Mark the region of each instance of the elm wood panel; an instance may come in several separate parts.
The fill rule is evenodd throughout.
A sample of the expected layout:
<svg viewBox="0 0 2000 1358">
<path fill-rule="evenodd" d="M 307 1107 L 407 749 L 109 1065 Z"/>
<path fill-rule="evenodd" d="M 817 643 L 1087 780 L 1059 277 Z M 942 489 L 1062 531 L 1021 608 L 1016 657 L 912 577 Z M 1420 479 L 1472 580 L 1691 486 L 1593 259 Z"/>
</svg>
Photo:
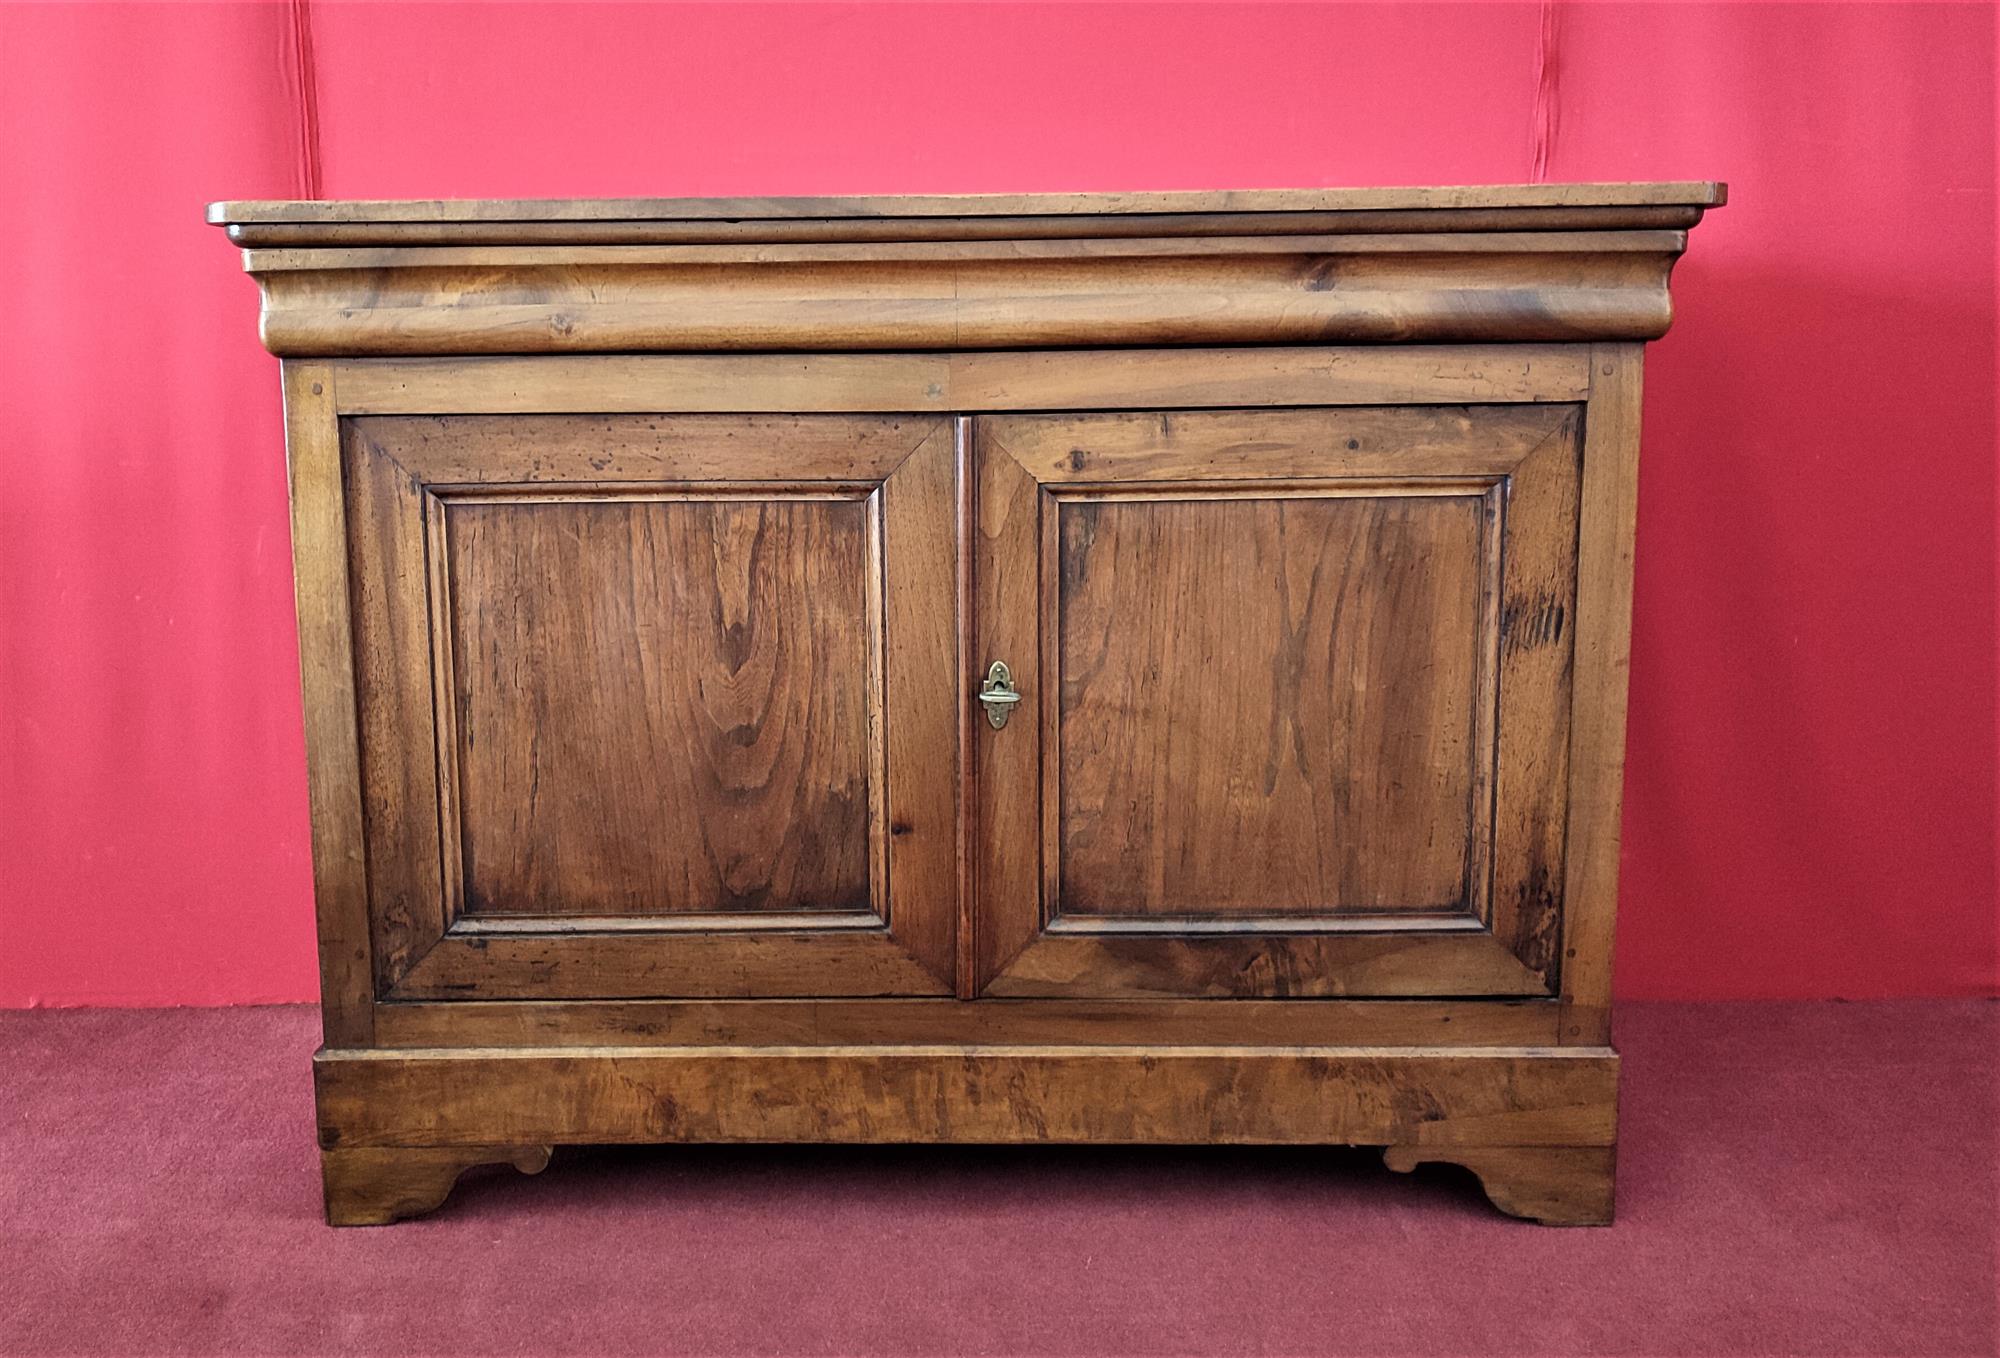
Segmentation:
<svg viewBox="0 0 2000 1358">
<path fill-rule="evenodd" d="M 759 265 L 774 291 L 798 280 L 785 276 L 787 266 L 886 265 L 893 296 L 931 298 L 937 288 L 913 266 L 1000 264 L 1053 261 L 1190 261 L 1253 256 L 1329 257 L 1328 271 L 1340 267 L 1333 260 L 1389 255 L 1431 258 L 1461 255 L 1519 257 L 1680 253 L 1686 247 L 1685 231 L 1618 228 L 1567 232 L 1530 229 L 1509 232 L 1421 231 L 1328 234 L 1252 232 L 1238 237 L 1218 232 L 1195 237 L 1039 235 L 1023 239 L 972 237 L 853 241 L 608 243 L 579 241 L 511 245 L 465 243 L 252 249 L 245 252 L 245 269 L 254 274 L 295 272 L 319 275 L 338 270 L 449 270 L 471 265 L 487 270 L 561 267 L 565 269 Z M 488 302 L 521 300 L 533 284 L 510 288 L 489 277 L 462 291 Z M 329 291 L 339 284 L 316 276 L 311 285 Z M 1060 291 L 1074 290 L 1070 283 L 1052 282 Z"/>
<path fill-rule="evenodd" d="M 867 909 L 871 902 L 872 674 L 875 629 L 867 595 L 875 504 L 871 501 L 629 501 L 455 504 L 448 509 L 458 771 L 466 914 L 598 915 Z"/>
<path fill-rule="evenodd" d="M 808 1046 L 895 1043 L 1184 1045 L 1190 1044 L 1369 1046 L 1380 1045 L 1527 1046 L 1556 1045 L 1558 1006 L 1555 1000 L 1406 1001 L 1132 1001 L 878 1000 L 391 1002 L 376 1007 L 376 1041 L 383 1047 L 706 1045 Z"/>
<path fill-rule="evenodd" d="M 1118 214 L 1178 214 L 1589 207 L 1716 206 L 1726 201 L 1726 185 L 1706 181 L 1118 192 L 1114 193 L 825 196 L 443 200 L 235 200 L 208 204 L 207 221 L 218 224 L 261 222 L 523 222 L 770 220 L 927 217 L 1064 216 Z"/>
<path fill-rule="evenodd" d="M 434 1210 L 445 1201 L 460 1177 L 469 1169 L 488 1164 L 510 1164 L 521 1173 L 533 1175 L 547 1167 L 552 1147 L 542 1145 L 501 1147 L 379 1147 L 321 1151 L 322 1173 L 326 1221 L 331 1226 L 384 1225 Z"/>
<path fill-rule="evenodd" d="M 958 825 L 957 856 L 958 931 L 954 959 L 954 995 L 962 1001 L 977 998 L 981 965 L 978 941 L 979 808 L 978 731 L 984 725 L 976 703 L 965 699 L 979 687 L 979 638 L 975 622 L 978 597 L 974 579 L 977 473 L 973 452 L 974 420 L 962 414 L 953 420 L 955 563 L 954 597 L 955 659 L 954 687 L 958 704 L 956 740 Z"/>
<path fill-rule="evenodd" d="M 419 966 L 411 983 L 422 994 L 516 998 L 559 972 L 563 995 L 590 995 L 589 967 L 604 942 L 608 993 L 618 996 L 936 994 L 950 974 L 954 903 L 949 891 L 914 891 L 902 902 L 887 936 L 827 938 L 858 912 L 814 912 L 810 928 L 778 928 L 747 941 L 734 914 L 573 918 L 564 928 L 560 919 L 494 916 L 457 925 Z M 454 504 L 470 493 L 481 508 L 507 510 L 567 499 L 596 503 L 669 505 L 707 498 L 733 501 L 787 499 L 821 506 L 865 493 L 865 487 L 810 479 L 816 473 L 847 477 L 855 466 L 857 441 L 872 432 L 885 446 L 876 458 L 889 475 L 922 439 L 949 431 L 945 420 L 845 418 L 769 421 L 770 439 L 741 450 L 745 460 L 764 450 L 764 472 L 802 478 L 734 488 L 582 482 L 509 483 L 534 456 L 534 445 L 479 442 L 495 431 L 481 422 L 423 421 L 422 439 L 407 438 L 412 421 L 355 421 L 373 439 L 423 466 L 427 457 L 477 465 L 493 481 L 446 493 Z M 894 492 L 907 500 L 899 542 L 879 545 L 866 574 L 870 618 L 886 617 L 885 596 L 900 599 L 898 613 L 951 615 L 951 571 L 935 564 L 950 547 L 949 492 L 928 472 Z M 717 421 L 662 418 L 595 431 L 586 440 L 613 457 L 630 447 L 667 443 L 683 450 L 713 446 Z M 950 687 L 949 662 L 916 645 L 884 655 L 888 688 L 938 693 Z M 394 645 L 413 654 L 425 650 L 423 590 L 415 587 L 393 614 L 403 628 Z M 950 803 L 950 769 L 925 763 L 902 772 L 910 787 L 936 784 L 941 805 Z M 412 678 L 398 701 L 412 714 L 430 712 L 431 687 Z M 513 918 L 539 937 L 514 948 L 504 932 L 481 932 Z M 429 750 L 437 744 L 428 721 L 403 733 L 410 748 Z M 438 568 L 430 585 L 443 614 L 450 602 L 450 571 Z M 870 896 L 882 897 L 879 881 L 895 851 L 874 854 Z M 933 834 L 908 838 L 913 856 L 936 855 Z M 601 934 L 621 923 L 645 925 L 655 925 L 603 942 Z M 885 804 L 870 820 L 878 840 L 889 839 Z M 434 566 L 447 558 L 442 531 L 432 532 Z M 706 939 L 675 936 L 674 924 L 707 932 Z M 449 667 L 455 647 L 439 645 L 437 663 Z M 874 741 L 868 758 L 883 759 L 886 742 Z M 445 778 L 439 794 L 448 806 L 451 778 Z M 815 433 L 826 436 L 823 453 L 815 453 Z M 440 705 L 447 720 L 455 704 Z"/>
<path fill-rule="evenodd" d="M 1402 911 L 1440 913 L 1473 909 L 1472 850 L 1487 828 L 1474 820 L 1477 661 L 1483 581 L 1481 500 L 1469 497 L 1314 497 L 1207 501 L 1059 502 L 1057 763 L 1056 826 L 1061 872 L 1048 906 L 1053 916 L 1257 915 L 1283 917 Z"/>
<path fill-rule="evenodd" d="M 1493 822 L 1489 927 L 1530 970 L 1547 981 L 1554 976 L 1565 901 L 1564 876 L 1573 629 L 1577 583 L 1578 408 L 1550 407 L 1563 415 L 1562 423 L 1516 469 L 1504 491 L 1504 564 L 1494 634 L 1500 707 L 1489 813 Z"/>
<path fill-rule="evenodd" d="M 1473 1171 L 1492 1204 L 1504 1212 L 1547 1225 L 1610 1225 L 1613 1219 L 1615 1148 L 1602 1146 L 1455 1146 L 1424 1148 L 1395 1146 L 1384 1148 L 1384 1162 L 1391 1171 L 1411 1172 L 1421 1163 L 1453 1164 Z M 539 1174 L 551 1160 L 551 1145 L 508 1147 L 368 1147 L 321 1151 L 326 1221 L 333 1226 L 383 1225 L 440 1208 L 466 1170 L 480 1166 L 510 1164 L 523 1174 Z"/>
<path fill-rule="evenodd" d="M 1190 917 L 1181 933 L 1113 931 L 1127 920 L 1102 919 L 1087 935 L 1085 916 L 1047 918 L 1047 902 L 1061 899 L 1059 873 L 1028 875 L 1042 865 L 1036 825 L 1009 803 L 998 813 L 1021 823 L 981 821 L 980 993 L 1028 997 L 1548 994 L 1549 979 L 1512 956 L 1513 939 L 1456 938 L 1434 930 L 1434 914 L 1410 915 L 1406 928 L 1356 937 L 1328 937 L 1325 928 L 1287 930 L 1272 920 L 1252 939 L 1226 936 L 1213 917 Z M 995 653 L 992 639 L 1001 637 L 1017 673 L 1031 676 L 1052 638 L 1037 636 L 1038 623 L 1059 624 L 1050 582 L 1055 544 L 1047 543 L 1039 566 L 1026 555 L 1037 538 L 1053 536 L 1039 518 L 1056 499 L 1027 496 L 1012 441 L 1045 448 L 1118 449 L 1117 430 L 1148 466 L 1172 481 L 1108 480 L 1047 490 L 1098 497 L 1251 498 L 1300 488 L 1281 481 L 1180 482 L 1175 473 L 1200 466 L 1204 431 L 1236 440 L 1254 431 L 1250 417 L 1233 412 L 1191 412 L 1168 424 L 1180 445 L 1175 459 L 1157 460 L 1147 447 L 1160 425 L 1158 414 L 1107 416 L 995 416 L 976 421 L 980 484 L 979 619 L 982 655 Z M 1436 444 L 1436 462 L 1421 488 L 1464 494 L 1486 488 L 1483 514 L 1493 517 L 1499 471 L 1569 438 L 1573 411 L 1484 407 L 1431 418 L 1438 412 L 1277 412 L 1276 432 L 1332 444 L 1333 457 L 1320 464 L 1294 458 L 1301 469 L 1338 477 L 1342 458 L 1365 452 L 1324 436 L 1355 414 L 1390 420 L 1374 437 L 1393 440 L 1398 423 Z M 1505 716 L 1495 708 L 1500 590 L 1490 579 L 1514 545 L 1503 523 L 1503 535 L 1487 534 L 1476 574 L 1489 582 L 1477 596 L 1477 623 L 1466 629 L 1467 668 L 1478 667 L 1480 696 L 1471 743 L 1489 750 Z M 1013 770 L 1019 788 L 1042 800 L 1041 771 L 1055 719 L 1030 682 L 1023 692 L 1046 720 L 980 738 L 982 805 L 993 805 L 987 766 Z M 1470 865 L 1476 884 L 1499 855 L 1474 835 Z M 1478 807 L 1488 803 L 1496 776 L 1482 766 L 1469 795 Z M 1392 495 L 1396 486 L 1349 480 L 1340 489 Z M 1486 445 L 1488 417 L 1509 451 L 1495 460 Z M 1559 541 L 1531 545 L 1523 560 L 1569 549 Z M 1092 426 L 1097 439 L 1068 438 L 1074 426 Z M 1451 477 L 1460 464 L 1482 469 L 1475 475 Z M 1448 440 L 1456 438 L 1464 461 L 1456 462 Z"/>
<path fill-rule="evenodd" d="M 989 435 L 1039 483 L 1061 485 L 1349 478 L 1425 478 L 1492 479 L 1509 474 L 1572 418 L 1565 406 L 1538 404 L 1506 407 L 1459 405 L 1325 409 L 1254 409 L 1099 413 L 1057 417 L 996 415 L 986 418 Z"/>
<path fill-rule="evenodd" d="M 1350 1143 L 1354 1144 L 1610 1146 L 1615 1136 L 1617 1056 L 1606 1048 L 922 1046 L 775 1048 L 551 1048 L 320 1052 L 315 1058 L 321 1147 L 331 1150 L 373 1146 L 772 1141 L 853 1142 Z"/>
<path fill-rule="evenodd" d="M 416 963 L 387 997 L 402 1000 L 552 1000 L 918 996 L 948 994 L 952 988 L 931 960 L 917 958 L 889 928 L 867 931 L 848 928 L 694 932 L 597 931 L 581 920 L 575 932 L 449 932 Z M 917 909 L 950 908 L 944 903 L 918 903 Z"/>
<path fill-rule="evenodd" d="M 942 427 L 938 419 L 925 417 L 745 414 L 585 415 L 370 418 L 350 421 L 358 433 L 428 486 L 530 485 L 576 483 L 775 483 L 822 482 L 856 486 L 880 484 L 923 441 Z"/>
<path fill-rule="evenodd" d="M 1004 660 L 1023 699 L 1004 730 L 994 731 L 984 719 L 973 722 L 973 898 L 969 907 L 976 932 L 972 950 L 978 963 L 972 988 L 976 995 L 1037 936 L 1042 926 L 1042 731 L 1039 716 L 1044 668 L 1039 617 L 1042 496 L 1022 467 L 992 442 L 985 420 L 974 419 L 970 436 L 972 474 L 975 482 L 971 625 L 974 643 L 961 671 L 968 692 L 974 692 L 992 662 Z"/>
<path fill-rule="evenodd" d="M 1342 347 L 916 354 L 660 355 L 366 359 L 338 361 L 340 410 L 349 415 L 487 413 L 910 411 L 1360 405 L 1557 402 L 1583 399 L 1589 388 L 1588 347 L 1572 345 L 1466 346 Z"/>
<path fill-rule="evenodd" d="M 229 221 L 225 229 L 230 240 L 242 246 L 288 249 L 320 247 L 418 246 L 719 244 L 947 240 L 995 240 L 1467 232 L 1686 230 L 1701 221 L 1703 206 L 1692 205 L 1465 208 L 1077 215 L 1027 215 L 944 218 L 820 218 L 484 221 Z"/>
<path fill-rule="evenodd" d="M 427 538 L 439 510 L 408 471 L 348 422 L 343 427 L 354 645 L 354 678 L 361 743 L 361 792 L 366 815 L 369 906 L 377 993 L 388 989 L 443 932 L 456 905 L 442 836 L 455 821 L 444 815 L 446 787 L 439 777 L 438 707 L 434 691 L 436 639 L 428 595 L 433 558 Z"/>
<path fill-rule="evenodd" d="M 731 351 L 956 349 L 1157 345 L 1641 340 L 1662 335 L 1672 319 L 1667 277 L 1685 242 L 1681 232 L 1658 232 L 1644 251 L 1602 248 L 1613 233 L 1576 233 L 1576 247 L 1551 251 L 1543 237 L 1519 237 L 1521 255 L 1492 250 L 1419 253 L 1354 252 L 1351 237 L 1330 237 L 1324 250 L 1039 258 L 1019 248 L 990 260 L 898 259 L 917 246 L 877 247 L 865 261 L 810 263 L 572 263 L 567 247 L 548 247 L 537 264 L 485 257 L 496 251 L 466 251 L 460 264 L 410 261 L 407 267 L 346 267 L 347 251 L 330 251 L 310 267 L 251 251 L 247 265 L 263 290 L 262 338 L 274 354 L 329 357 L 714 350 Z"/>
<path fill-rule="evenodd" d="M 1575 703 L 1569 753 L 1567 876 L 1562 993 L 1566 1011 L 1562 1041 L 1575 1043 L 1608 1042 L 1613 932 L 1616 912 L 1629 667 L 1643 360 L 1639 345 L 1605 345 L 1593 350 L 1593 383 L 1584 434 L 1575 644 Z"/>
<path fill-rule="evenodd" d="M 1614 1216 L 1615 1148 L 1611 1146 L 1531 1146 L 1386 1147 L 1383 1161 L 1391 1170 L 1408 1173 L 1424 1162 L 1454 1164 L 1473 1171 L 1492 1204 L 1505 1213 L 1551 1225 L 1611 1225 Z"/>
<path fill-rule="evenodd" d="M 1192 923 L 1180 934 L 1081 933 L 1047 932 L 1032 939 L 981 992 L 992 998 L 1279 998 L 1306 1000 L 1347 997 L 1543 996 L 1548 990 L 1541 976 L 1525 968 L 1508 948 L 1485 932 L 1437 932 L 1388 926 L 1379 932 L 1283 932 L 1276 928 L 1242 933 L 1209 932 Z"/>
<path fill-rule="evenodd" d="M 884 768 L 883 858 L 888 876 L 885 910 L 899 942 L 948 989 L 956 983 L 960 872 L 960 718 L 968 693 L 959 683 L 957 596 L 959 564 L 954 524 L 958 503 L 956 427 L 940 424 L 890 475 L 880 493 L 885 549 L 881 566 L 885 681 L 878 721 Z"/>
<path fill-rule="evenodd" d="M 354 660 L 347 529 L 335 377 L 328 365 L 287 362 L 282 365 L 297 615 L 301 661 L 323 1028 L 329 1044 L 363 1045 L 373 1041 L 374 970 Z"/>
</svg>

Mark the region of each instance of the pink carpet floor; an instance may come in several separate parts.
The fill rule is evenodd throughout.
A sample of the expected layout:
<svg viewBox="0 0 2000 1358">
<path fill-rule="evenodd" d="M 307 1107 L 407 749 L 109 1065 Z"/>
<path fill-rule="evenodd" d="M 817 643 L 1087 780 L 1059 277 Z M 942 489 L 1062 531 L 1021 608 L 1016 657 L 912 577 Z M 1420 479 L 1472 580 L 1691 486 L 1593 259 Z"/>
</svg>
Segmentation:
<svg viewBox="0 0 2000 1358">
<path fill-rule="evenodd" d="M 1406 1179 L 1359 1150 L 565 1149 L 542 1177 L 479 1172 L 434 1217 L 389 1228 L 332 1231 L 320 1223 L 307 1065 L 317 1019 L 308 1009 L 0 1013 L 0 1355 L 1251 1354 L 1994 1355 L 1998 1004 L 1883 1004 L 1629 1006 L 1619 1020 L 1626 1062 L 1618 1225 L 1608 1229 L 1549 1230 L 1498 1216 L 1461 1171 L 1429 1167 Z"/>
</svg>

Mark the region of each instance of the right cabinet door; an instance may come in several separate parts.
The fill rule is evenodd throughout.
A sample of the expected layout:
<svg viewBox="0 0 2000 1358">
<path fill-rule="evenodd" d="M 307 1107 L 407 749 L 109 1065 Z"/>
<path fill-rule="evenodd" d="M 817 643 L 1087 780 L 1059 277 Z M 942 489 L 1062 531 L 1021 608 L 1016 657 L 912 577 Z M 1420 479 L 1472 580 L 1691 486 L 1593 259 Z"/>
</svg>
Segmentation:
<svg viewBox="0 0 2000 1358">
<path fill-rule="evenodd" d="M 979 993 L 993 996 L 1200 997 L 1547 995 L 1555 992 L 1560 949 L 1582 412 L 1578 405 L 1494 405 L 995 416 L 972 422 L 972 682 L 1004 662 L 1020 700 L 973 719 L 973 961 Z"/>
</svg>

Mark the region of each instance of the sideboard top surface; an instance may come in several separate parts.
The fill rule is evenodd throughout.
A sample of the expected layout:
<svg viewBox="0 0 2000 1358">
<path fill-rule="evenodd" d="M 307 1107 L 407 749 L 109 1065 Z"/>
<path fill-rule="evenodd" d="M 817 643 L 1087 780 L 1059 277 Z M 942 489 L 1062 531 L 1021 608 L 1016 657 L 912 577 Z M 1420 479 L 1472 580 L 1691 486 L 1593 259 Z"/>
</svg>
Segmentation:
<svg viewBox="0 0 2000 1358">
<path fill-rule="evenodd" d="M 208 220 L 221 226 L 258 223 L 440 223 L 767 220 L 854 218 L 1213 214 L 1663 206 L 1712 207 L 1726 202 L 1726 187 L 1718 182 L 1690 182 L 1293 189 L 1103 193 L 792 197 L 290 201 L 227 201 L 210 204 Z"/>
</svg>

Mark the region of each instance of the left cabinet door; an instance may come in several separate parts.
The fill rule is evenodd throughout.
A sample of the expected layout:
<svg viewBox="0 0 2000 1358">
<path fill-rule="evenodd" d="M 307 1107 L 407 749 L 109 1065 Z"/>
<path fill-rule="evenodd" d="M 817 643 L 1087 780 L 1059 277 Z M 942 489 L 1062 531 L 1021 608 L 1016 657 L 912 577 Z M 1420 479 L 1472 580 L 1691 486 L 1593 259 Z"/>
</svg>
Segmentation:
<svg viewBox="0 0 2000 1358">
<path fill-rule="evenodd" d="M 955 463 L 951 422 L 934 418 L 673 415 L 361 417 L 342 422 L 341 455 L 375 993 L 388 999 L 864 996 L 950 993 L 956 912 Z"/>
</svg>

